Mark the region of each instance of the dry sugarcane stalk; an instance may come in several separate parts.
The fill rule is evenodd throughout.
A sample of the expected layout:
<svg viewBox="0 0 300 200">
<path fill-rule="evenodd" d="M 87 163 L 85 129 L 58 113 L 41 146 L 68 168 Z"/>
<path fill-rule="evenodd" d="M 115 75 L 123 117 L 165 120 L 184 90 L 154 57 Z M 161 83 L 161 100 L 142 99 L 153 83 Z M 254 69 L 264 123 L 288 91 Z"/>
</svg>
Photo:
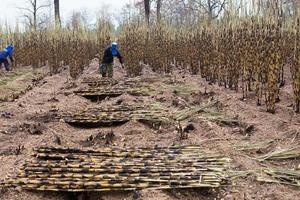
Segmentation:
<svg viewBox="0 0 300 200">
<path fill-rule="evenodd" d="M 257 176 L 257 180 L 261 182 L 276 183 L 278 183 L 290 185 L 298 187 L 300 187 L 300 172 L 296 170 L 285 169 L 281 168 L 268 168 L 261 170 L 268 175 L 267 177 L 263 176 Z"/>
<path fill-rule="evenodd" d="M 299 158 L 300 156 L 300 149 L 299 147 L 295 147 L 295 148 L 288 149 L 284 149 L 276 150 L 265 155 L 259 158 L 261 161 L 268 160 L 277 160 L 286 159 Z"/>
<path fill-rule="evenodd" d="M 217 155 L 209 154 L 208 155 L 201 151 L 201 147 L 197 146 L 170 146 L 172 147 L 140 148 L 105 148 L 93 150 L 89 149 L 57 148 L 49 147 L 35 149 L 36 153 L 35 157 L 40 160 L 26 162 L 15 179 L 10 179 L 0 185 L 2 187 L 19 187 L 30 190 L 65 191 L 71 192 L 80 191 L 108 191 L 115 190 L 156 189 L 185 188 L 210 187 L 218 187 L 227 177 L 226 170 L 229 159 Z"/>
<path fill-rule="evenodd" d="M 234 146 L 236 150 L 242 151 L 257 150 L 266 149 L 270 147 L 274 142 L 274 140 L 269 140 L 260 142 L 256 143 L 253 143 L 247 142 L 240 144 Z"/>
<path fill-rule="evenodd" d="M 158 109 L 156 105 L 148 105 L 144 106 L 142 105 L 128 106 L 124 106 L 120 105 L 120 106 L 109 107 L 105 108 L 92 108 L 86 109 L 78 113 L 70 114 L 63 116 L 65 122 L 75 124 L 96 124 L 103 125 L 111 123 L 126 122 L 132 120 L 139 120 L 144 121 L 155 122 L 168 123 L 172 121 L 170 114 L 166 110 L 162 109 Z"/>
</svg>

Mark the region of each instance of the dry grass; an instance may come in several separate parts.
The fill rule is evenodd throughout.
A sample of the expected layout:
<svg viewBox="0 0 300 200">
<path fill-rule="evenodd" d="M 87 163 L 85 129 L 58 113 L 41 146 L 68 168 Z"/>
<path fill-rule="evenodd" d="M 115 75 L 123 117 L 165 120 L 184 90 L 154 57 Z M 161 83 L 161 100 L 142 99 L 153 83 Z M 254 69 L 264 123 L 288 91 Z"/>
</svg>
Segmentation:
<svg viewBox="0 0 300 200">
<path fill-rule="evenodd" d="M 0 97 L 0 101 L 3 101 L 12 100 L 16 98 L 21 94 L 32 88 L 33 84 L 33 80 L 38 80 L 45 76 L 47 71 L 46 72 L 45 68 L 41 68 L 37 70 L 33 70 L 33 69 L 29 67 L 25 67 L 23 68 L 19 68 L 15 71 L 7 73 L 1 77 L 0 78 L 0 91 L 1 95 Z"/>
</svg>

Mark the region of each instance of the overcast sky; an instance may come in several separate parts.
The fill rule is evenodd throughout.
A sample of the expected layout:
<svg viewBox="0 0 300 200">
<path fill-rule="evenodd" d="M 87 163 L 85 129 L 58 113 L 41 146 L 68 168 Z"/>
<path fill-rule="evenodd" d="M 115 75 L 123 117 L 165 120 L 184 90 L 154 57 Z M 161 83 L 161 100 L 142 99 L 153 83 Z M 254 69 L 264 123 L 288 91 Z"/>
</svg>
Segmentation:
<svg viewBox="0 0 300 200">
<path fill-rule="evenodd" d="M 133 0 L 60 0 L 61 17 L 64 20 L 69 18 L 72 12 L 72 11 L 85 9 L 89 11 L 93 17 L 94 16 L 96 15 L 96 11 L 100 9 L 104 5 L 109 5 L 111 11 L 115 13 L 117 15 L 120 11 L 120 10 L 124 5 L 125 4 L 129 2 L 133 2 Z M 22 14 L 20 10 L 15 7 L 24 7 L 27 0 L 0 0 L 0 23 L 2 24 L 6 22 L 7 22 L 12 25 L 16 23 L 16 21 L 22 21 L 21 17 L 20 19 L 21 14 Z M 53 2 L 53 0 L 49 1 Z"/>
</svg>

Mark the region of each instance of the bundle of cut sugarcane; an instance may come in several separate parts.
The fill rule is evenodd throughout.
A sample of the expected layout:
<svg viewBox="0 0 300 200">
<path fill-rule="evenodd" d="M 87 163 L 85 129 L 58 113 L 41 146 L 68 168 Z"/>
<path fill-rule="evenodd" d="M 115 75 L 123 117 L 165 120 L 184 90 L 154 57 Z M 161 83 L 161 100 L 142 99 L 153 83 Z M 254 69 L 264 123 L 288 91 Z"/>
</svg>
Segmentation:
<svg viewBox="0 0 300 200">
<path fill-rule="evenodd" d="M 261 170 L 268 175 L 267 177 L 262 175 L 258 176 L 257 175 L 257 180 L 261 182 L 276 183 L 278 183 L 290 185 L 300 187 L 300 172 L 299 170 L 295 170 L 279 168 L 268 168 Z"/>
<path fill-rule="evenodd" d="M 116 85 L 120 87 L 122 86 L 125 87 L 144 87 L 147 85 L 144 83 L 152 83 L 159 80 L 163 78 L 164 77 L 156 76 L 151 76 L 149 77 L 140 77 L 126 78 L 119 80 L 114 79 L 110 78 L 106 78 L 88 77 L 83 79 L 82 82 L 83 84 L 87 84 L 92 87 L 111 86 L 116 86 Z"/>
<path fill-rule="evenodd" d="M 150 94 L 151 88 L 148 86 L 141 86 L 137 85 L 133 86 L 129 85 L 113 85 L 99 86 L 97 82 L 93 85 L 90 84 L 90 87 L 83 89 L 78 90 L 74 92 L 74 93 L 87 98 L 98 97 L 104 97 L 102 98 L 109 97 L 116 97 L 126 93 L 132 95 L 137 96 L 141 95 L 145 96 Z"/>
<path fill-rule="evenodd" d="M 147 82 L 158 79 L 156 78 L 158 77 L 141 78 L 143 77 L 137 77 L 133 78 L 127 78 L 119 80 L 118 81 L 113 79 L 107 78 L 102 79 L 98 78 L 89 78 L 91 79 L 86 78 L 81 82 L 90 86 L 88 87 L 74 92 L 74 93 L 82 96 L 88 98 L 93 98 L 95 97 L 104 98 L 108 96 L 110 97 L 114 97 L 119 96 L 125 93 L 136 96 L 143 95 L 149 95 L 150 91 L 152 91 L 151 87 L 150 86 L 145 84 Z"/>
<path fill-rule="evenodd" d="M 30 190 L 65 191 L 71 192 L 90 191 L 132 190 L 148 188 L 153 189 L 188 188 L 211 187 L 219 187 L 226 179 L 227 166 L 230 160 L 219 155 L 203 152 L 201 146 L 173 146 L 169 147 L 139 148 L 117 148 L 85 149 L 44 147 L 35 149 L 34 157 L 38 159 L 26 162 L 16 177 L 8 179 L 0 184 L 0 187 L 19 187 Z"/>
<path fill-rule="evenodd" d="M 103 99 L 107 97 L 116 97 L 121 95 L 124 94 L 124 90 L 115 89 L 111 89 L 99 87 L 100 88 L 91 88 L 75 91 L 74 93 L 84 97 L 87 98 L 98 97 Z"/>
<path fill-rule="evenodd" d="M 115 123 L 124 123 L 132 120 L 152 122 L 164 122 L 162 123 L 172 122 L 171 118 L 167 110 L 159 108 L 155 105 L 148 104 L 150 105 L 130 105 L 126 106 L 124 105 L 101 107 L 90 108 L 71 114 L 67 114 L 61 117 L 65 120 L 64 121 L 71 124 L 80 125 L 105 125 Z"/>
<path fill-rule="evenodd" d="M 171 115 L 167 109 L 163 107 L 158 104 L 147 104 L 144 109 L 135 110 L 132 115 L 132 119 L 135 120 L 140 121 L 138 120 L 145 121 L 154 122 L 169 123 L 173 122 L 172 116 Z"/>
<path fill-rule="evenodd" d="M 103 78 L 87 77 L 89 78 L 84 78 L 82 81 L 83 84 L 88 84 L 90 86 L 95 87 L 111 85 L 115 85 L 119 82 L 117 80 L 109 78 Z"/>
</svg>

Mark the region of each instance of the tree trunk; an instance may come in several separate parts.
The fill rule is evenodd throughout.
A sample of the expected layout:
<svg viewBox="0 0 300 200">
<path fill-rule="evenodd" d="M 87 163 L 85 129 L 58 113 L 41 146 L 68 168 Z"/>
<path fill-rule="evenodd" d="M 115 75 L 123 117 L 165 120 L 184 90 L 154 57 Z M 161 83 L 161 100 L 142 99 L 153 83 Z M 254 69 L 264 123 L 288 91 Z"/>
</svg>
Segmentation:
<svg viewBox="0 0 300 200">
<path fill-rule="evenodd" d="M 296 0 L 293 2 L 294 12 L 294 16 L 297 17 L 299 13 L 300 7 L 300 0 Z"/>
<path fill-rule="evenodd" d="M 257 15 L 259 16 L 261 14 L 262 4 L 261 0 L 258 0 L 258 3 L 257 8 L 258 6 L 257 11 Z"/>
<path fill-rule="evenodd" d="M 211 0 L 207 0 L 208 10 L 208 23 L 210 26 L 212 19 L 213 21 L 213 6 Z"/>
<path fill-rule="evenodd" d="M 37 0 L 34 0 L 33 5 L 33 28 L 35 32 L 37 29 Z"/>
<path fill-rule="evenodd" d="M 149 34 L 150 30 L 149 31 L 150 27 L 150 0 L 144 0 L 145 17 L 147 28 L 145 42 L 145 53 L 144 62 L 147 63 L 148 63 L 148 48 L 150 33 Z"/>
<path fill-rule="evenodd" d="M 162 4 L 161 0 L 157 0 L 157 22 L 160 23 L 161 19 L 161 2 Z"/>
<path fill-rule="evenodd" d="M 61 27 L 61 23 L 60 12 L 59 0 L 54 0 L 54 4 L 55 18 L 55 25 L 60 28 Z"/>
<path fill-rule="evenodd" d="M 149 27 L 150 24 L 150 0 L 144 0 L 145 15 L 146 23 Z"/>
</svg>

